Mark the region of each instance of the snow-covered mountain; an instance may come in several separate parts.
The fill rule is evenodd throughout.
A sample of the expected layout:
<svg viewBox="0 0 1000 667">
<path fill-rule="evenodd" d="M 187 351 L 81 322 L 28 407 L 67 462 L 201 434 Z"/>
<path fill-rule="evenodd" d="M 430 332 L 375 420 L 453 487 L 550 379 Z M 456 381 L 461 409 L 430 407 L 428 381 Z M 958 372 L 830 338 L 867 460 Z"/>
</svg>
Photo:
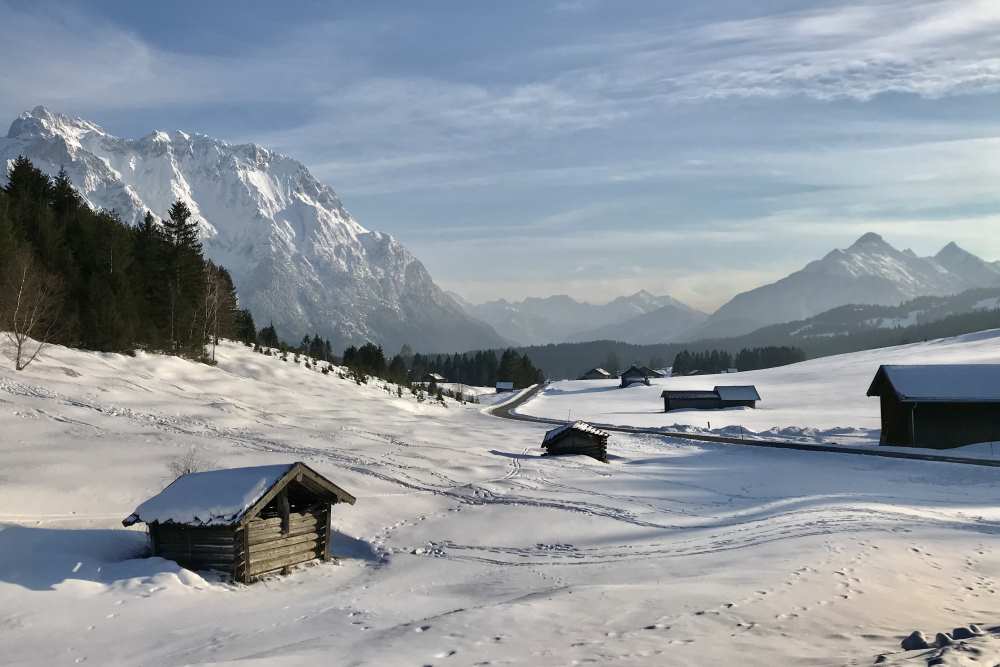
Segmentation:
<svg viewBox="0 0 1000 667">
<path fill-rule="evenodd" d="M 634 294 L 617 298 L 607 304 L 594 304 L 578 301 L 566 295 L 558 295 L 542 298 L 528 298 L 518 302 L 510 302 L 503 299 L 476 305 L 464 304 L 469 313 L 492 325 L 502 336 L 526 345 L 601 339 L 610 339 L 632 342 L 638 330 L 641 338 L 653 337 L 658 342 L 671 339 L 676 333 L 687 330 L 704 319 L 705 315 L 668 296 L 657 296 L 645 291 L 640 291 Z M 643 318 L 641 326 L 636 323 L 637 318 Z"/>
<path fill-rule="evenodd" d="M 707 319 L 689 338 L 720 338 L 745 334 L 767 325 L 806 319 L 835 307 L 850 304 L 897 305 L 914 297 L 956 294 L 968 289 L 1000 285 L 1000 263 L 986 262 L 951 242 L 934 257 L 919 257 L 910 250 L 897 250 L 874 232 L 864 235 L 848 248 L 835 250 L 779 281 L 738 294 Z"/>
<path fill-rule="evenodd" d="M 115 210 L 128 222 L 139 221 L 148 209 L 161 218 L 175 199 L 184 199 L 200 222 L 207 256 L 231 270 L 243 305 L 251 310 L 259 324 L 273 320 L 282 336 L 291 341 L 313 332 L 332 338 L 337 346 L 374 340 L 393 352 L 405 343 L 424 351 L 454 351 L 503 345 L 504 341 L 490 326 L 474 319 L 435 284 L 424 266 L 392 236 L 363 228 L 346 210 L 333 190 L 313 177 L 303 163 L 252 144 L 234 145 L 202 135 L 157 131 L 136 140 L 114 137 L 95 124 L 38 107 L 17 117 L 0 143 L 0 163 L 24 154 L 41 170 L 54 175 L 62 167 L 91 206 Z"/>
</svg>

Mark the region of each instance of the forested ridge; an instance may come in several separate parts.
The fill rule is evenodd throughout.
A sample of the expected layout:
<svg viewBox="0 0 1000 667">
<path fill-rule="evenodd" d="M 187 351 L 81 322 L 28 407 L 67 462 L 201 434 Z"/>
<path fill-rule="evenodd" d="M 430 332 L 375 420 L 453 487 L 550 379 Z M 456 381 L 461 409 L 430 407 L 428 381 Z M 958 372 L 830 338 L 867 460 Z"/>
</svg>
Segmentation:
<svg viewBox="0 0 1000 667">
<path fill-rule="evenodd" d="M 251 342 L 256 334 L 251 315 L 238 307 L 235 287 L 227 270 L 204 258 L 197 227 L 187 206 L 179 200 L 171 207 L 168 218 L 160 222 L 148 213 L 140 226 L 127 225 L 112 211 L 93 211 L 79 195 L 63 171 L 52 179 L 21 157 L 9 168 L 7 185 L 0 190 L 0 328 L 15 343 L 18 369 L 31 362 L 38 341 L 109 352 L 131 352 L 139 348 L 210 361 L 213 353 L 207 346 L 223 337 Z"/>
</svg>

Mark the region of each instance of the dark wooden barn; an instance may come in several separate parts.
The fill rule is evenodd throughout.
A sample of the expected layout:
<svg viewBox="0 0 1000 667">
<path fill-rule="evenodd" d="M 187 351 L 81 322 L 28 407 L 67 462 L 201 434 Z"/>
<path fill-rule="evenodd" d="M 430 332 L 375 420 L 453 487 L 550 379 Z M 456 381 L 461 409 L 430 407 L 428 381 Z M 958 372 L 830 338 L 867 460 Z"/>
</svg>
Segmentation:
<svg viewBox="0 0 1000 667">
<path fill-rule="evenodd" d="M 647 369 L 633 365 L 620 375 L 621 384 L 621 388 L 625 388 L 634 384 L 639 384 L 650 385 L 650 377 L 657 377 Z"/>
<path fill-rule="evenodd" d="M 429 384 L 433 383 L 436 384 L 446 383 L 447 379 L 443 376 L 437 373 L 429 372 L 424 374 L 422 378 L 422 382 Z"/>
<path fill-rule="evenodd" d="M 180 477 L 157 495 L 143 503 L 122 524 L 126 526 L 145 522 L 150 535 L 153 555 L 172 560 L 192 570 L 214 570 L 228 574 L 236 581 L 247 583 L 276 571 L 286 572 L 291 566 L 317 559 L 329 560 L 331 506 L 338 503 L 355 504 L 354 497 L 302 463 L 228 469 L 187 474 Z"/>
<path fill-rule="evenodd" d="M 607 462 L 607 442 L 610 434 L 582 421 L 578 421 L 574 423 L 564 425 L 548 431 L 544 436 L 542 446 L 547 455 L 580 454 L 590 456 L 603 462 Z"/>
<path fill-rule="evenodd" d="M 608 371 L 602 368 L 594 368 L 581 375 L 579 379 L 582 380 L 589 380 L 612 379 L 614 376 Z"/>
<path fill-rule="evenodd" d="M 879 368 L 867 393 L 871 397 L 879 396 L 881 407 L 881 444 L 933 448 L 950 448 L 974 443 L 1000 441 L 1000 365 L 884 365 Z"/>
<path fill-rule="evenodd" d="M 660 394 L 664 401 L 664 411 L 669 412 L 673 410 L 690 409 L 704 410 L 737 407 L 745 407 L 756 408 L 756 402 L 761 399 L 755 387 L 751 385 L 744 386 L 715 386 L 712 391 L 702 390 L 665 390 Z"/>
</svg>

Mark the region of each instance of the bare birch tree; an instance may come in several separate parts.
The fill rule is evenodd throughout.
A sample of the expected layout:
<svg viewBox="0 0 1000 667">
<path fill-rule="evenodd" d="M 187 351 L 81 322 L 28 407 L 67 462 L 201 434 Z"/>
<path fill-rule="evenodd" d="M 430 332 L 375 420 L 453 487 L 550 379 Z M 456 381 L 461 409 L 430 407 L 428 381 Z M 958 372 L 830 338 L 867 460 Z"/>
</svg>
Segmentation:
<svg viewBox="0 0 1000 667">
<path fill-rule="evenodd" d="M 0 271 L 0 328 L 7 339 L 14 346 L 15 358 L 15 369 L 19 371 L 29 366 L 56 334 L 60 323 L 59 317 L 63 299 L 62 287 L 59 278 L 47 272 L 38 263 L 29 250 L 19 250 L 14 255 L 9 264 Z"/>
</svg>

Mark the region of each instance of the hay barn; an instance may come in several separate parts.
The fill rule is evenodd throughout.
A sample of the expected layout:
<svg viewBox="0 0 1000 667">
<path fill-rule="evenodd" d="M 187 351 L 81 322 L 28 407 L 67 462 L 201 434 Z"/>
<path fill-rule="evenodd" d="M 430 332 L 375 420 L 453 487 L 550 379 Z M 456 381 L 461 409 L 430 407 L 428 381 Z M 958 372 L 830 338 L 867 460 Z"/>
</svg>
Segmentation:
<svg viewBox="0 0 1000 667">
<path fill-rule="evenodd" d="M 879 397 L 881 409 L 881 444 L 933 448 L 948 448 L 977 443 L 1000 441 L 1000 364 L 968 365 L 884 365 L 879 368 L 867 393 L 871 397 Z"/>
<path fill-rule="evenodd" d="M 760 396 L 755 387 L 751 385 L 744 386 L 715 386 L 711 391 L 705 390 L 666 390 L 661 393 L 661 397 L 664 401 L 664 412 L 685 409 L 710 410 L 737 407 L 746 407 L 755 408 L 757 401 L 761 400 Z"/>
<path fill-rule="evenodd" d="M 355 504 L 354 497 L 302 463 L 227 469 L 182 475 L 157 495 L 144 502 L 122 524 L 126 526 L 144 522 L 147 526 L 154 556 L 166 558 L 192 570 L 212 570 L 229 574 L 235 581 L 247 583 L 275 571 L 287 572 L 291 566 L 317 559 L 329 560 L 331 506 L 340 503 Z"/>
<path fill-rule="evenodd" d="M 543 438 L 542 446 L 547 455 L 580 454 L 590 456 L 602 462 L 607 462 L 607 442 L 610 434 L 582 421 L 578 421 L 574 423 L 564 425 L 548 431 Z"/>
</svg>

